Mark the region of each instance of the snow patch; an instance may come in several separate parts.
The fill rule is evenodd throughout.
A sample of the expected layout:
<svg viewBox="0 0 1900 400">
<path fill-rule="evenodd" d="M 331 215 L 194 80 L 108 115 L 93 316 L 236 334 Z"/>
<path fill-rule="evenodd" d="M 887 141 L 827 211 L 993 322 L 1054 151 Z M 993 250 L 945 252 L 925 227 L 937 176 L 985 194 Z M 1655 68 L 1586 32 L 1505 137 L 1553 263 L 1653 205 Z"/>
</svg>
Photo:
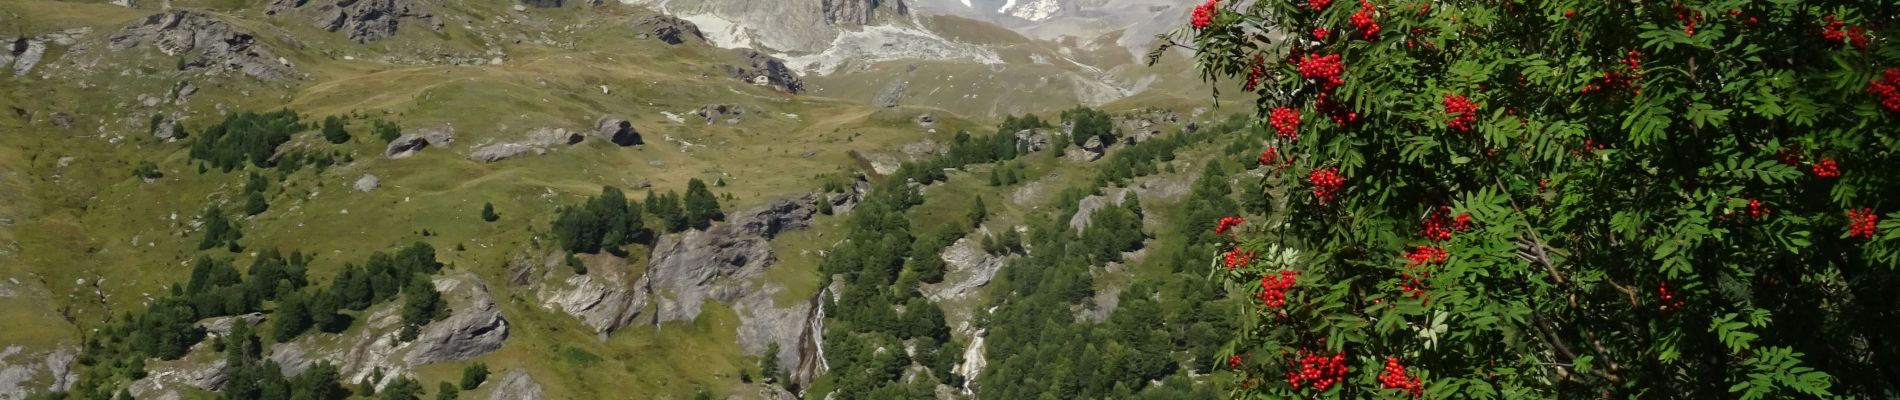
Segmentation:
<svg viewBox="0 0 1900 400">
<path fill-rule="evenodd" d="M 857 62 L 875 63 L 883 61 L 903 59 L 932 60 L 948 60 L 965 59 L 989 65 L 1004 64 L 999 55 L 981 46 L 956 42 L 927 31 L 914 28 L 891 26 L 867 26 L 860 30 L 842 32 L 824 52 L 797 56 L 781 54 L 777 56 L 785 60 L 788 65 L 806 74 L 830 75 L 846 63 Z"/>
</svg>

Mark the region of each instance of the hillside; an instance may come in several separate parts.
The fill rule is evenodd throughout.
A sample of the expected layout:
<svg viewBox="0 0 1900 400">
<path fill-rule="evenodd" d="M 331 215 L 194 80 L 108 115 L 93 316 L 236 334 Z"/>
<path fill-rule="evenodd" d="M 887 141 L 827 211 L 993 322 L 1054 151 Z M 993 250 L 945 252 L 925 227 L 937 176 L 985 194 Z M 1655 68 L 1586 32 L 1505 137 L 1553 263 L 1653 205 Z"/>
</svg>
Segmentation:
<svg viewBox="0 0 1900 400">
<path fill-rule="evenodd" d="M 1196 160 L 1241 137 L 1221 112 L 1183 90 L 1145 91 L 1103 82 L 1176 82 L 1183 68 L 1146 71 L 972 20 L 832 7 L 810 17 L 851 25 L 838 38 L 903 28 L 999 55 L 994 64 L 955 57 L 894 58 L 822 74 L 796 63 L 845 53 L 730 50 L 695 11 L 728 16 L 764 12 L 707 5 L 332 1 L 100 3 L 20 0 L 0 2 L 0 26 L 19 36 L 0 66 L 0 322 L 0 398 L 204 398 L 299 393 L 322 397 L 448 393 L 490 398 L 667 398 L 984 397 L 983 381 L 1012 394 L 1003 378 L 985 374 L 985 338 L 1009 334 L 983 316 L 1019 292 L 996 290 L 1048 235 L 1033 235 L 1014 251 L 981 244 L 1088 210 L 1134 186 L 1147 210 L 1117 224 L 1155 233 L 1183 222 L 1185 187 L 1167 182 L 1200 175 Z M 1183 245 L 1157 240 L 1123 262 L 1083 259 L 1099 268 L 1063 278 L 1099 294 L 1070 301 L 1088 321 L 1113 323 L 1119 298 L 1147 297 L 1151 285 L 1207 285 L 1178 272 Z M 861 245 L 879 218 L 908 226 L 903 254 L 886 254 L 909 283 L 860 281 L 839 254 Z M 1211 353 L 1197 344 L 1116 353 L 1183 365 L 1144 377 L 1201 380 Z M 1057 114 L 1079 104 L 1106 104 L 1097 141 L 1070 139 L 1077 124 Z M 887 317 L 932 328 L 928 345 L 906 339 L 904 364 L 893 364 Z M 981 203 L 984 223 L 955 233 L 937 232 Z M 866 360 L 881 360 L 898 375 L 860 374 Z M 859 301 L 878 291 L 888 301 L 872 317 Z M 475 369 L 491 371 L 487 382 L 449 388 Z M 1110 324 L 1097 334 L 1137 329 Z M 940 278 L 915 276 L 932 264 Z M 1033 112 L 1047 123 L 1016 120 Z"/>
</svg>

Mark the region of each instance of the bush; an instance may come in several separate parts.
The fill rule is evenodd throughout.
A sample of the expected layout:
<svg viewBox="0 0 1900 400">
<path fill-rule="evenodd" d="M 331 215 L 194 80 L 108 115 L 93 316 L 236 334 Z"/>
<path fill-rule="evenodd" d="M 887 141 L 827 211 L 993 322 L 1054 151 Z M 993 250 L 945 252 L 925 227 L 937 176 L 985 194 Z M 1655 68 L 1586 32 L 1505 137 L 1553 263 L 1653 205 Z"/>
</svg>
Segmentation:
<svg viewBox="0 0 1900 400">
<path fill-rule="evenodd" d="M 702 180 L 695 178 L 689 181 L 684 201 L 687 222 L 690 227 L 701 230 L 707 229 L 712 221 L 723 220 L 724 216 L 718 200 Z"/>
<path fill-rule="evenodd" d="M 346 143 L 351 139 L 351 135 L 347 131 L 341 118 L 334 116 L 330 116 L 325 118 L 322 125 L 322 134 L 325 140 L 334 144 L 341 144 Z"/>
<path fill-rule="evenodd" d="M 479 387 L 486 379 L 490 372 L 485 363 L 475 363 L 468 366 L 464 369 L 459 383 L 462 390 L 473 390 Z"/>
<path fill-rule="evenodd" d="M 1285 209 L 1246 219 L 1277 221 L 1224 236 L 1223 254 L 1275 254 L 1213 270 L 1256 299 L 1243 314 L 1263 317 L 1232 330 L 1230 365 L 1240 374 L 1236 397 L 1309 397 L 1329 389 L 1289 375 L 1315 363 L 1347 393 L 1375 392 L 1419 397 L 1660 397 L 1725 398 L 1888 397 L 1900 389 L 1900 365 L 1874 361 L 1900 355 L 1893 344 L 1900 303 L 1884 289 L 1900 279 L 1900 216 L 1892 200 L 1900 191 L 1900 176 L 1885 170 L 1899 163 L 1900 53 L 1878 40 L 1899 35 L 1890 6 L 1864 2 L 1509 2 L 1437 1 L 1308 7 L 1322 2 L 1208 3 L 1171 43 L 1191 43 L 1207 76 L 1238 78 L 1275 135 L 1261 149 L 1265 179 L 1234 189 Z M 1291 32 L 1285 41 L 1259 39 L 1262 25 Z"/>
<path fill-rule="evenodd" d="M 259 167 L 268 167 L 272 165 L 270 160 L 280 145 L 289 141 L 292 134 L 304 130 L 297 113 L 288 109 L 262 114 L 243 112 L 232 114 L 219 123 L 206 129 L 192 145 L 189 152 L 191 158 L 205 161 L 211 165 L 227 172 L 239 168 L 246 162 Z"/>
<path fill-rule="evenodd" d="M 557 216 L 552 225 L 552 232 L 567 251 L 582 253 L 595 253 L 605 248 L 615 248 L 632 243 L 645 236 L 645 229 L 639 206 L 628 201 L 619 188 L 603 187 L 601 194 L 587 200 L 583 205 L 564 207 L 557 211 Z M 484 219 L 493 210 L 487 210 L 484 214 Z"/>
<path fill-rule="evenodd" d="M 481 217 L 484 222 L 496 222 L 500 217 L 495 211 L 492 203 L 484 203 L 483 209 L 481 211 Z"/>
<path fill-rule="evenodd" d="M 386 144 L 394 141 L 400 137 L 402 133 L 400 126 L 397 123 L 379 120 L 372 122 L 372 131 L 380 141 Z"/>
</svg>

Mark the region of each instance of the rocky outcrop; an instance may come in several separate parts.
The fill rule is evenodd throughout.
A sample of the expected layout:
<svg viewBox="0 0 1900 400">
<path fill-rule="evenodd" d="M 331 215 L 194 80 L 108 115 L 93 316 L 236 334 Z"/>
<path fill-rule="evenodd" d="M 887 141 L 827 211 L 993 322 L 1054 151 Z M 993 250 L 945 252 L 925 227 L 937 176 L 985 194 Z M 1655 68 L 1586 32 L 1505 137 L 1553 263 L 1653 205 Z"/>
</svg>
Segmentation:
<svg viewBox="0 0 1900 400">
<path fill-rule="evenodd" d="M 731 77 L 762 86 L 769 86 L 776 90 L 791 94 L 798 94 L 805 90 L 803 82 L 797 76 L 782 60 L 748 48 L 741 48 L 733 50 L 741 60 L 742 64 L 738 65 L 726 65 L 726 71 Z"/>
<path fill-rule="evenodd" d="M 278 61 L 265 44 L 258 42 L 256 37 L 210 15 L 194 11 L 174 10 L 155 14 L 133 22 L 108 38 L 111 50 L 122 51 L 148 45 L 169 56 L 198 55 L 180 66 L 185 70 L 202 69 L 214 74 L 230 71 L 245 74 L 264 81 L 292 80 L 296 73 L 290 66 Z"/>
<path fill-rule="evenodd" d="M 228 381 L 231 369 L 225 357 L 207 354 L 208 362 L 196 363 L 186 361 L 169 363 L 148 367 L 148 374 L 145 378 L 134 381 L 127 390 L 135 398 L 179 399 L 181 386 L 208 391 L 221 390 Z"/>
<path fill-rule="evenodd" d="M 932 114 L 927 113 L 917 116 L 914 120 L 915 123 L 926 129 L 935 128 L 937 124 L 937 118 Z"/>
<path fill-rule="evenodd" d="M 1026 129 L 1014 133 L 1022 150 L 1029 152 L 1038 152 L 1050 148 L 1050 137 L 1049 133 L 1043 130 L 1035 129 Z"/>
<path fill-rule="evenodd" d="M 872 104 L 880 107 L 891 108 L 901 105 L 908 89 L 908 80 L 900 80 L 884 85 L 872 99 Z"/>
<path fill-rule="evenodd" d="M 1174 112 L 1166 110 L 1150 110 L 1116 117 L 1115 127 L 1121 134 L 1124 143 L 1130 145 L 1161 136 L 1165 133 L 1162 128 L 1166 126 L 1180 126 L 1180 118 Z"/>
<path fill-rule="evenodd" d="M 644 144 L 642 137 L 628 120 L 615 116 L 604 116 L 596 120 L 595 127 L 595 135 L 623 147 Z"/>
<path fill-rule="evenodd" d="M 493 384 L 494 388 L 490 391 L 489 400 L 539 400 L 543 399 L 542 386 L 523 368 L 514 368 Z"/>
<path fill-rule="evenodd" d="M 31 353 L 24 346 L 10 345 L 0 351 L 0 399 L 10 400 L 27 398 L 37 393 L 66 391 L 77 378 L 77 373 L 71 369 L 78 353 L 76 349 L 61 347 L 45 353 Z"/>
<path fill-rule="evenodd" d="M 329 32 L 344 32 L 349 39 L 357 43 L 368 43 L 394 36 L 405 19 L 413 19 L 438 32 L 442 30 L 443 24 L 417 2 L 413 0 L 316 0 L 316 6 L 308 7 L 310 0 L 275 0 L 264 10 L 267 15 L 286 14 L 293 10 L 307 10 L 314 25 Z"/>
<path fill-rule="evenodd" d="M 170 117 L 159 117 L 152 126 L 152 133 L 153 137 L 162 140 L 168 140 L 173 138 L 176 132 L 175 128 L 180 122 Z"/>
<path fill-rule="evenodd" d="M 547 152 L 544 148 L 517 143 L 498 143 L 480 147 L 471 152 L 468 159 L 483 163 L 492 163 L 532 153 L 538 155 Z"/>
<path fill-rule="evenodd" d="M 1088 139 L 1077 149 L 1072 149 L 1068 155 L 1072 160 L 1087 162 L 1092 162 L 1100 159 L 1106 154 L 1106 148 L 1100 136 L 1093 136 Z"/>
<path fill-rule="evenodd" d="M 946 300 L 967 298 L 975 293 L 975 290 L 987 285 L 996 275 L 1004 264 L 1006 258 L 990 254 L 982 249 L 978 239 L 972 239 L 988 233 L 979 231 L 975 236 L 962 238 L 944 249 L 940 255 L 947 265 L 946 278 L 942 283 L 926 285 L 922 290 L 926 297 L 941 302 Z M 1013 229 L 1008 226 L 1001 229 Z"/>
<path fill-rule="evenodd" d="M 708 104 L 695 111 L 694 114 L 706 120 L 707 124 L 712 124 L 723 121 L 728 124 L 737 124 L 746 112 L 744 108 L 737 106 L 731 106 L 724 104 Z"/>
<path fill-rule="evenodd" d="M 542 8 L 558 8 L 563 6 L 563 0 L 518 0 L 521 4 L 533 7 Z"/>
<path fill-rule="evenodd" d="M 655 38 L 671 45 L 679 45 L 685 43 L 689 38 L 704 42 L 706 38 L 703 32 L 692 22 L 670 15 L 656 15 L 640 19 L 633 25 L 638 29 L 645 30 Z"/>
<path fill-rule="evenodd" d="M 268 359 L 278 364 L 286 375 L 296 375 L 321 362 L 328 362 L 337 366 L 344 382 L 364 381 L 380 369 L 385 375 L 383 381 L 371 382 L 379 388 L 396 377 L 405 375 L 416 366 L 439 362 L 467 360 L 499 349 L 507 338 L 509 325 L 497 309 L 485 284 L 471 273 L 437 278 L 433 282 L 442 295 L 452 315 L 422 327 L 416 340 L 405 342 L 400 339 L 400 304 L 392 303 L 377 306 L 364 314 L 365 328 L 350 336 L 322 335 L 305 335 L 292 342 L 275 344 L 270 347 Z"/>
<path fill-rule="evenodd" d="M 964 384 L 961 390 L 964 395 L 973 395 L 980 390 L 978 378 L 983 370 L 987 367 L 985 337 L 987 332 L 979 331 L 972 336 L 963 356 L 963 362 L 953 368 L 952 373 L 964 377 Z"/>
<path fill-rule="evenodd" d="M 880 12 L 888 12 L 892 15 L 902 16 L 908 14 L 908 6 L 901 0 L 821 0 L 821 9 L 826 23 L 832 25 L 855 26 L 867 25 L 873 23 Z"/>
<path fill-rule="evenodd" d="M 386 156 L 393 159 L 405 158 L 430 146 L 443 146 L 453 142 L 453 127 L 445 124 L 431 127 L 420 128 L 410 133 L 406 133 L 389 143 L 386 149 Z"/>
<path fill-rule="evenodd" d="M 449 317 L 426 326 L 412 343 L 404 362 L 412 366 L 442 362 L 467 360 L 500 349 L 509 334 L 509 324 L 499 311 L 493 301 L 487 286 L 478 279 L 468 276 L 435 279 L 433 282 L 439 292 L 454 294 L 460 298 L 448 298 L 452 311 Z"/>
</svg>

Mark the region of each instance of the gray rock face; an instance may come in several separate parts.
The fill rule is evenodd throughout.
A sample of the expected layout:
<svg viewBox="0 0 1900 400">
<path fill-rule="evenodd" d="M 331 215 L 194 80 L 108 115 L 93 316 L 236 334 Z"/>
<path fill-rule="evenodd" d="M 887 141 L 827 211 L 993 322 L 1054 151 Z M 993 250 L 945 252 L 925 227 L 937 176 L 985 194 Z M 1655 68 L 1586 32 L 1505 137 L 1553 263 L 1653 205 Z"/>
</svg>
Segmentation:
<svg viewBox="0 0 1900 400">
<path fill-rule="evenodd" d="M 224 357 L 211 357 L 212 361 L 200 364 L 184 363 L 177 363 L 153 367 L 148 367 L 148 376 L 132 383 L 127 391 L 136 398 L 179 398 L 178 389 L 182 386 L 211 391 L 221 390 L 229 380 L 230 366 Z"/>
<path fill-rule="evenodd" d="M 310 0 L 275 0 L 264 10 L 267 15 L 287 14 L 293 10 L 307 10 L 315 27 L 331 32 L 345 32 L 349 39 L 358 43 L 368 43 L 394 36 L 405 18 L 417 20 L 439 33 L 444 25 L 424 8 L 412 0 L 317 0 L 317 6 L 305 8 Z"/>
<path fill-rule="evenodd" d="M 1015 133 L 1022 149 L 1028 152 L 1038 152 L 1050 148 L 1050 138 L 1048 133 L 1042 130 L 1026 129 Z"/>
<path fill-rule="evenodd" d="M 24 43 L 23 47 L 16 43 L 15 49 L 19 50 L 15 52 L 13 58 L 13 71 L 16 76 L 25 76 L 35 67 L 43 56 L 47 46 L 45 42 L 40 40 L 27 40 L 22 38 L 20 43 Z"/>
<path fill-rule="evenodd" d="M 614 116 L 604 116 L 596 120 L 595 129 L 595 135 L 623 147 L 644 144 L 642 137 L 627 119 Z"/>
<path fill-rule="evenodd" d="M 646 29 L 656 38 L 671 45 L 679 45 L 685 43 L 689 38 L 704 42 L 706 39 L 702 31 L 694 24 L 689 21 L 669 15 L 656 15 L 641 19 L 635 23 L 636 29 Z"/>
<path fill-rule="evenodd" d="M 989 254 L 982 249 L 979 241 L 971 238 L 962 238 L 944 249 L 940 256 L 948 265 L 945 282 L 925 286 L 922 291 L 929 298 L 936 301 L 965 298 L 973 294 L 975 290 L 987 285 L 993 279 L 1003 265 L 1006 258 Z M 971 237 L 981 237 L 984 233 L 980 232 Z M 1013 229 L 1008 226 L 1001 229 Z"/>
<path fill-rule="evenodd" d="M 354 182 L 353 187 L 356 190 L 360 192 L 370 192 L 376 189 L 380 186 L 380 179 L 373 175 L 364 175 Z"/>
<path fill-rule="evenodd" d="M 539 146 L 571 145 L 581 143 L 586 137 L 582 132 L 574 131 L 570 131 L 564 128 L 550 128 L 544 127 L 530 130 L 527 135 L 529 143 Z"/>
<path fill-rule="evenodd" d="M 389 144 L 386 149 L 386 155 L 393 159 L 404 158 L 431 146 L 442 146 L 453 142 L 453 128 L 448 125 L 441 125 L 433 127 L 421 128 L 411 133 L 403 134 Z"/>
<path fill-rule="evenodd" d="M 881 88 L 877 94 L 873 97 L 872 102 L 876 106 L 889 108 L 901 105 L 908 89 L 908 80 L 901 80 L 887 84 Z"/>
<path fill-rule="evenodd" d="M 197 326 L 205 329 L 208 337 L 220 337 L 229 334 L 237 324 L 255 325 L 264 319 L 263 313 L 251 313 L 243 315 L 212 318 L 197 322 Z"/>
<path fill-rule="evenodd" d="M 292 80 L 295 72 L 291 67 L 277 61 L 266 45 L 257 42 L 255 37 L 213 16 L 194 11 L 174 10 L 152 15 L 129 24 L 108 38 L 112 50 L 121 51 L 149 44 L 166 55 L 175 56 L 196 52 L 198 57 L 182 65 L 185 70 L 203 69 L 215 74 L 234 71 L 265 81 Z"/>
<path fill-rule="evenodd" d="M 500 143 L 483 146 L 470 153 L 469 158 L 474 161 L 485 163 L 491 163 L 532 153 L 537 154 L 543 154 L 547 151 L 540 147 L 526 145 L 518 143 Z"/>
<path fill-rule="evenodd" d="M 901 0 L 821 0 L 821 9 L 827 24 L 835 25 L 856 26 L 871 24 L 876 18 L 878 12 L 887 11 L 894 15 L 902 16 L 908 14 L 908 6 Z"/>
<path fill-rule="evenodd" d="M 489 399 L 494 400 L 539 400 L 543 398 L 541 385 L 525 370 L 520 368 L 515 368 L 511 370 L 496 383 L 490 394 Z"/>
<path fill-rule="evenodd" d="M 442 362 L 467 360 L 500 349 L 509 334 L 509 324 L 494 304 L 487 286 L 478 279 L 470 277 L 438 278 L 433 282 L 439 292 L 458 294 L 461 299 L 450 299 L 450 303 L 456 305 L 448 318 L 427 325 L 412 343 L 411 348 L 404 361 L 412 366 Z"/>
<path fill-rule="evenodd" d="M 735 122 L 746 113 L 744 108 L 737 106 L 731 106 L 724 104 L 708 104 L 695 111 L 694 114 L 706 120 L 707 124 L 713 124 L 723 120 L 730 122 Z"/>
<path fill-rule="evenodd" d="M 156 138 L 162 140 L 168 140 L 174 138 L 174 127 L 180 122 L 169 117 L 161 117 L 153 127 L 151 134 Z"/>
<path fill-rule="evenodd" d="M 781 60 L 749 48 L 742 48 L 733 50 L 742 61 L 742 65 L 727 65 L 726 69 L 729 76 L 758 85 L 771 87 L 776 90 L 791 94 L 798 94 L 805 90 L 803 83 L 793 71 Z"/>
<path fill-rule="evenodd" d="M 58 348 L 46 353 L 29 353 L 24 346 L 10 345 L 0 351 L 0 400 L 24 399 L 36 393 L 59 391 L 66 391 L 77 378 L 76 372 L 71 370 L 77 355 L 77 350 L 69 348 Z"/>
</svg>

